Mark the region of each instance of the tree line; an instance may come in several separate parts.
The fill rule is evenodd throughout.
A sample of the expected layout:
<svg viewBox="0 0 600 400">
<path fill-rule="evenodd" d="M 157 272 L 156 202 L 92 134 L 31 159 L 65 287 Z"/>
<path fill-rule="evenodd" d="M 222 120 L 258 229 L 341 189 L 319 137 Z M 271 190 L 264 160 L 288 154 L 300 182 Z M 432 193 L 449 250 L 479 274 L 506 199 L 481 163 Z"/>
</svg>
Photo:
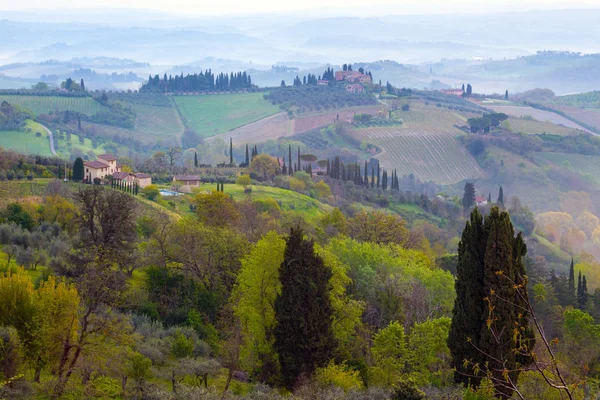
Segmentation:
<svg viewBox="0 0 600 400">
<path fill-rule="evenodd" d="M 203 72 L 191 74 L 184 76 L 182 72 L 181 75 L 167 76 L 166 72 L 161 80 L 158 74 L 153 77 L 149 76 L 148 81 L 140 87 L 140 92 L 195 92 L 218 91 L 232 91 L 249 89 L 253 87 L 252 81 L 250 75 L 246 71 L 227 74 L 227 73 L 214 74 L 210 69 Z"/>
</svg>

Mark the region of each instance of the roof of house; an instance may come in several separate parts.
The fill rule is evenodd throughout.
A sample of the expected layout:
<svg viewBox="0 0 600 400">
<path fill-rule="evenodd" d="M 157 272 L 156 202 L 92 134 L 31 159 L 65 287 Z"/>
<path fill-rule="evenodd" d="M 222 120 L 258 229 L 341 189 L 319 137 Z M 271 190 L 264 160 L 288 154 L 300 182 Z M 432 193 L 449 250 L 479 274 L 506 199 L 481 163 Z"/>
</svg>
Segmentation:
<svg viewBox="0 0 600 400">
<path fill-rule="evenodd" d="M 151 175 L 144 173 L 134 173 L 134 176 L 139 179 L 142 179 L 151 178 Z"/>
<path fill-rule="evenodd" d="M 483 197 L 478 197 L 480 196 L 476 197 L 475 196 L 475 200 L 477 203 L 486 202 L 487 202 L 487 198 Z"/>
<path fill-rule="evenodd" d="M 114 172 L 112 175 L 114 179 L 123 180 L 121 179 L 126 179 L 130 174 L 127 172 Z"/>
<path fill-rule="evenodd" d="M 88 167 L 96 169 L 105 168 L 109 167 L 109 165 L 103 162 L 96 160 L 92 161 L 84 162 L 84 165 Z"/>
<path fill-rule="evenodd" d="M 201 179 L 199 175 L 175 175 L 174 178 L 174 180 L 179 181 L 200 181 Z"/>
<path fill-rule="evenodd" d="M 116 161 L 117 159 L 117 157 L 111 154 L 103 154 L 96 157 L 107 161 Z"/>
</svg>

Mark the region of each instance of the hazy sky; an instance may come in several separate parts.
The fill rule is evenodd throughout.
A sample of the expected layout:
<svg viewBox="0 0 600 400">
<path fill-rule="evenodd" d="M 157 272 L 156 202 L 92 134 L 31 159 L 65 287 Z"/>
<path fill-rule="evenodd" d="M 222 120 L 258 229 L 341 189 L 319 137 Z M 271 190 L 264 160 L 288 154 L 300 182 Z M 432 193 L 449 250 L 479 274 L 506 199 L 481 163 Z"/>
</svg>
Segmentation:
<svg viewBox="0 0 600 400">
<path fill-rule="evenodd" d="M 166 0 L 87 0 L 83 2 L 79 0 L 0 0 L 0 10 L 29 11 L 39 9 L 90 8 L 103 7 L 149 9 L 181 14 L 214 15 L 236 13 L 257 13 L 282 12 L 302 10 L 307 11 L 325 8 L 329 11 L 336 11 L 342 14 L 356 14 L 356 9 L 380 13 L 382 9 L 399 14 L 412 14 L 484 12 L 513 11 L 537 9 L 600 7 L 600 0 L 493 0 L 489 1 L 485 0 L 303 0 L 299 1 L 271 0 Z"/>
</svg>

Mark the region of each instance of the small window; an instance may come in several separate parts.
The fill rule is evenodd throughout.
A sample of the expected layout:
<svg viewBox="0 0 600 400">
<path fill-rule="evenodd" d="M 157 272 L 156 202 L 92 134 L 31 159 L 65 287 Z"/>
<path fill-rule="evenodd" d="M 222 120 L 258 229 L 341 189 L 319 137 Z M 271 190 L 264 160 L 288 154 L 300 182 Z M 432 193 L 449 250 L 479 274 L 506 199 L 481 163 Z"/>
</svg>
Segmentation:
<svg viewBox="0 0 600 400">
<path fill-rule="evenodd" d="M 86 168 L 86 173 L 89 172 L 89 169 Z"/>
</svg>

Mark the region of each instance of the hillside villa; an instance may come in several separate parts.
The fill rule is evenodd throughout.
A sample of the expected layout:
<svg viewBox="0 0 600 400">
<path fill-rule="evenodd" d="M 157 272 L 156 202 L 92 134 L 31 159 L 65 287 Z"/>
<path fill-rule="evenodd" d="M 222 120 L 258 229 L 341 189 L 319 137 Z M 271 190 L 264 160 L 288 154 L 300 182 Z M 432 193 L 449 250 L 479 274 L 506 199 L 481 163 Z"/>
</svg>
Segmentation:
<svg viewBox="0 0 600 400">
<path fill-rule="evenodd" d="M 484 206 L 488 204 L 487 198 L 478 196 L 476 197 L 475 198 L 475 202 L 477 206 Z"/>
<path fill-rule="evenodd" d="M 336 81 L 342 81 L 362 83 L 372 83 L 370 76 L 357 71 L 335 71 L 335 77 Z"/>
<path fill-rule="evenodd" d="M 96 178 L 103 179 L 108 175 L 112 175 L 117 172 L 120 172 L 121 167 L 117 165 L 117 159 L 114 155 L 108 154 L 104 154 L 97 156 L 97 160 L 84 162 L 84 172 L 85 170 L 84 179 L 92 184 Z"/>
<path fill-rule="evenodd" d="M 141 189 L 152 184 L 152 179 L 149 174 L 141 173 L 117 172 L 112 174 L 113 179 L 118 182 L 123 181 L 128 183 L 137 184 Z"/>
<path fill-rule="evenodd" d="M 187 193 L 191 193 L 193 188 L 200 187 L 201 181 L 200 176 L 196 175 L 174 175 L 173 180 L 174 186 L 175 184 L 182 185 L 178 188 L 178 192 L 179 191 Z"/>
<path fill-rule="evenodd" d="M 458 88 L 460 89 L 443 89 L 439 91 L 441 92 L 449 95 L 462 96 L 463 96 L 464 93 L 462 89 Z"/>
<path fill-rule="evenodd" d="M 364 91 L 364 87 L 362 85 L 357 83 L 353 83 L 346 86 L 346 91 L 349 93 L 359 93 Z"/>
</svg>

